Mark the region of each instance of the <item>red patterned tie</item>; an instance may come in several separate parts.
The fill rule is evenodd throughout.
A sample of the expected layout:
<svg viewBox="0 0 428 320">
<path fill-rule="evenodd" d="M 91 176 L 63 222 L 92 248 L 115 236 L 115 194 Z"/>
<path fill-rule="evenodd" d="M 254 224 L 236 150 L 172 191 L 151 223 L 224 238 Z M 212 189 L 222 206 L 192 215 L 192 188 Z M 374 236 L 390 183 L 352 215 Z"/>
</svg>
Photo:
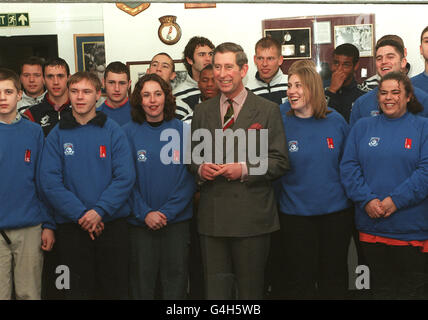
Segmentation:
<svg viewBox="0 0 428 320">
<path fill-rule="evenodd" d="M 223 127 L 223 131 L 230 127 L 234 124 L 234 115 L 233 104 L 233 100 L 229 99 L 227 101 L 229 104 L 228 108 L 224 117 Z"/>
</svg>

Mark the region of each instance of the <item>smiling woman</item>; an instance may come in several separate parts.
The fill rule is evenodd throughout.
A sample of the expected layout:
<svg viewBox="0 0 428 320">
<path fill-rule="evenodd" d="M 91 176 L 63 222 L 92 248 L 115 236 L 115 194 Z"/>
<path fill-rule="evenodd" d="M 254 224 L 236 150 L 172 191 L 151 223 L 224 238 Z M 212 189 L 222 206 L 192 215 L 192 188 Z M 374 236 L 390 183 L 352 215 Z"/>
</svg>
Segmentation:
<svg viewBox="0 0 428 320">
<path fill-rule="evenodd" d="M 327 108 L 321 77 L 316 71 L 314 63 L 308 60 L 301 60 L 290 65 L 287 95 L 290 101 L 280 106 L 285 129 L 291 169 L 280 179 L 279 201 L 282 245 L 284 252 L 285 269 L 287 276 L 284 283 L 285 299 L 313 299 L 318 296 L 324 299 L 342 299 L 346 296 L 347 282 L 347 255 L 351 236 L 352 216 L 351 205 L 340 182 L 339 164 L 349 129 L 343 117 L 335 111 Z"/>
<path fill-rule="evenodd" d="M 192 176 L 187 170 L 183 161 L 183 132 L 185 124 L 174 117 L 175 104 L 170 85 L 157 74 L 145 74 L 137 83 L 131 96 L 131 111 L 132 121 L 124 126 L 134 158 L 134 163 L 137 175 L 137 181 L 135 185 L 129 202 L 132 210 L 132 216 L 129 220 L 130 224 L 130 290 L 132 299 L 154 299 L 157 275 L 160 274 L 162 298 L 172 300 L 185 299 L 187 284 L 189 223 L 192 215 L 192 200 L 195 187 Z M 163 148 L 167 143 L 172 149 L 173 163 L 165 164 L 161 161 Z M 173 129 L 178 132 L 179 139 L 171 141 L 164 141 L 161 137 L 163 131 Z"/>
<path fill-rule="evenodd" d="M 388 118 L 398 118 L 404 115 L 408 111 L 413 113 L 417 113 L 423 110 L 423 106 L 419 103 L 415 97 L 411 83 L 407 76 L 400 72 L 391 72 L 382 78 L 379 86 L 378 99 L 381 110 Z"/>
<path fill-rule="evenodd" d="M 424 252 L 428 252 L 428 198 L 428 119 L 417 115 L 424 109 L 416 98 L 409 78 L 403 72 L 390 72 L 382 78 L 379 85 L 378 100 L 381 111 L 379 116 L 360 119 L 354 125 L 349 135 L 341 164 L 341 180 L 349 196 L 355 204 L 355 219 L 363 252 L 373 280 L 371 288 L 375 299 L 416 299 L 422 297 L 420 281 L 425 275 L 425 260 Z"/>
</svg>

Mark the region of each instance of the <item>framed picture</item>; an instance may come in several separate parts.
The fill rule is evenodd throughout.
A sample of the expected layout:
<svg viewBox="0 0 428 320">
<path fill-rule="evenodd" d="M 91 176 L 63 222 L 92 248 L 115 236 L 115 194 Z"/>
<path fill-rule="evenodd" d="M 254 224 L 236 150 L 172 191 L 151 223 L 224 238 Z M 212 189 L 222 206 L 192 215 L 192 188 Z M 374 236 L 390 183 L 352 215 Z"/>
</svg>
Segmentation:
<svg viewBox="0 0 428 320">
<path fill-rule="evenodd" d="M 286 28 L 284 29 L 264 29 L 264 36 L 270 36 L 276 39 L 281 43 L 282 50 L 282 54 L 285 59 L 311 59 L 311 28 Z"/>
<path fill-rule="evenodd" d="M 131 86 L 131 91 L 132 91 L 139 78 L 143 76 L 146 72 L 149 66 L 151 61 L 131 61 L 125 63 L 129 67 L 131 80 L 132 81 Z M 176 78 L 172 82 L 171 80 L 171 85 L 173 89 L 175 88 L 186 79 L 187 73 L 183 60 L 173 60 L 175 65 Z"/>
<path fill-rule="evenodd" d="M 373 24 L 362 24 L 360 25 L 336 25 L 334 28 L 334 48 L 344 43 L 350 43 L 354 45 L 358 48 L 360 53 L 360 57 L 368 57 L 373 56 Z"/>
<path fill-rule="evenodd" d="M 96 73 L 99 77 L 101 81 L 104 75 L 104 71 L 106 67 L 105 51 L 104 40 L 104 34 L 74 34 L 75 62 L 75 66 L 76 72 L 81 71 L 88 71 Z"/>
</svg>

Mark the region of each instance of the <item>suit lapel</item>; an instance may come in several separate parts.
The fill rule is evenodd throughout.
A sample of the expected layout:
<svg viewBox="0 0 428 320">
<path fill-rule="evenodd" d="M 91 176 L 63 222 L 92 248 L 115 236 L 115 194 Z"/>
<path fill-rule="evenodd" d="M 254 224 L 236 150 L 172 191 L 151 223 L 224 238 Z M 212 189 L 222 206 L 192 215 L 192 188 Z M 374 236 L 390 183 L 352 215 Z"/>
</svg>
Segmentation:
<svg viewBox="0 0 428 320">
<path fill-rule="evenodd" d="M 218 95 L 218 96 L 214 98 L 210 104 L 210 108 L 207 108 L 208 113 L 207 116 L 208 122 L 210 125 L 210 129 L 215 129 L 222 128 L 222 124 L 220 112 L 220 95 Z"/>
</svg>

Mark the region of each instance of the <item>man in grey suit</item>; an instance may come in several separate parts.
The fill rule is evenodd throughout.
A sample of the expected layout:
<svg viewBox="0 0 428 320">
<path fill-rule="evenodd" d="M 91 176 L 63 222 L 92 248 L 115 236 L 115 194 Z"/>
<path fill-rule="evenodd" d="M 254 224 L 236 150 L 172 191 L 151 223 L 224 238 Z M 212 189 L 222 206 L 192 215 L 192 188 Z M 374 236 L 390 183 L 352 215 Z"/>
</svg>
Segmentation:
<svg viewBox="0 0 428 320">
<path fill-rule="evenodd" d="M 279 225 L 275 200 L 271 182 L 285 173 L 289 166 L 284 130 L 278 105 L 258 96 L 245 89 L 242 81 L 248 70 L 248 60 L 242 48 L 235 43 L 224 43 L 215 48 L 213 57 L 214 77 L 221 94 L 198 105 L 195 109 L 192 124 L 192 140 L 202 136 L 201 142 L 192 141 L 192 162 L 189 168 L 197 178 L 201 186 L 198 216 L 198 231 L 200 235 L 205 278 L 207 299 L 231 299 L 236 284 L 238 299 L 263 299 L 264 272 L 270 241 L 270 233 L 279 229 Z"/>
</svg>

